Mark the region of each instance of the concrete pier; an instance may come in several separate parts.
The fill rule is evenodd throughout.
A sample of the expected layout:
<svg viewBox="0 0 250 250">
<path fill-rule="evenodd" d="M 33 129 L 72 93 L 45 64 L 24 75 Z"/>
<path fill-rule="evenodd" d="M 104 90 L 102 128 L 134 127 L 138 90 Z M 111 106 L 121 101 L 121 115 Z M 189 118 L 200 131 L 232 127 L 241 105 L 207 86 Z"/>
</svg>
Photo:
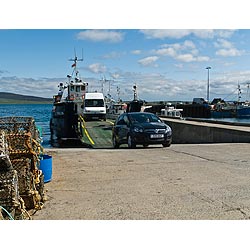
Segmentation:
<svg viewBox="0 0 250 250">
<path fill-rule="evenodd" d="M 241 220 L 250 218 L 250 160 L 249 153 L 250 143 L 235 143 L 231 144 L 221 143 L 219 144 L 174 144 L 169 148 L 163 148 L 159 146 L 151 146 L 147 149 L 140 147 L 132 150 L 125 148 L 116 150 L 112 149 L 48 149 L 46 153 L 53 155 L 53 168 L 52 181 L 46 184 L 48 200 L 42 209 L 32 217 L 36 220 L 152 220 L 156 219 L 171 220 L 184 219 L 213 220 Z"/>
<path fill-rule="evenodd" d="M 246 143 L 250 142 L 250 126 L 240 126 L 214 123 L 198 121 L 194 121 L 177 119 L 167 118 L 161 117 L 161 119 L 165 121 L 173 130 L 173 143 L 233 143 Z"/>
</svg>

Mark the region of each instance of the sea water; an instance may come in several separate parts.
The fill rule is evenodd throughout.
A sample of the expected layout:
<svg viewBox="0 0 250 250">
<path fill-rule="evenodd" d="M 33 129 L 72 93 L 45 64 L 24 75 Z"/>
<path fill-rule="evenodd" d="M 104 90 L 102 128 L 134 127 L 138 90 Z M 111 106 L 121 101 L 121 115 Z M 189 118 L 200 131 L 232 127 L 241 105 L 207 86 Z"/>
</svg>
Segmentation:
<svg viewBox="0 0 250 250">
<path fill-rule="evenodd" d="M 52 105 L 53 104 L 1 104 L 0 107 L 0 117 L 13 116 L 20 116 L 33 117 L 38 128 L 41 129 L 42 133 L 42 141 L 43 139 L 42 146 L 45 148 L 51 147 L 50 144 L 50 131 L 49 124 L 51 115 Z"/>
</svg>

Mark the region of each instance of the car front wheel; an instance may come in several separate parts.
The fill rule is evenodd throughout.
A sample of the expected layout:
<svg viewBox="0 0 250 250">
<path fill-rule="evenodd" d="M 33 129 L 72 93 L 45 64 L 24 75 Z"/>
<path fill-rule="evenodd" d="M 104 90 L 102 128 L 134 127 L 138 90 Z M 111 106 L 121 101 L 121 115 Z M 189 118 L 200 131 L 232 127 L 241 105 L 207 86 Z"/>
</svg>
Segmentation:
<svg viewBox="0 0 250 250">
<path fill-rule="evenodd" d="M 171 143 L 172 142 L 169 142 L 161 144 L 164 146 L 162 147 L 170 147 Z"/>
<path fill-rule="evenodd" d="M 117 141 L 114 135 L 112 142 L 113 146 L 113 148 L 118 149 L 120 145 Z"/>
<path fill-rule="evenodd" d="M 131 136 L 129 134 L 127 144 L 128 144 L 128 148 L 136 148 L 136 145 L 134 141 L 133 141 Z"/>
</svg>

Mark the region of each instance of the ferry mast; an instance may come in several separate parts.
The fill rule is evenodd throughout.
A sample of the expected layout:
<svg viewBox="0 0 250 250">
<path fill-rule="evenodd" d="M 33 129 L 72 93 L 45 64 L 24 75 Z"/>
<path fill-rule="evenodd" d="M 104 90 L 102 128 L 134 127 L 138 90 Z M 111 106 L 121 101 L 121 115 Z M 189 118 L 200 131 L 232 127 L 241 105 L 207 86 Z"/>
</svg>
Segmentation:
<svg viewBox="0 0 250 250">
<path fill-rule="evenodd" d="M 73 61 L 74 63 L 70 66 L 73 67 L 72 77 L 75 72 L 75 81 L 78 82 L 79 80 L 78 76 L 79 72 L 77 69 L 77 62 L 79 61 L 83 61 L 83 49 L 82 52 L 82 58 L 80 59 L 79 60 L 76 54 L 76 52 L 74 49 L 75 54 L 75 58 L 73 59 L 69 59 L 69 61 Z"/>
</svg>

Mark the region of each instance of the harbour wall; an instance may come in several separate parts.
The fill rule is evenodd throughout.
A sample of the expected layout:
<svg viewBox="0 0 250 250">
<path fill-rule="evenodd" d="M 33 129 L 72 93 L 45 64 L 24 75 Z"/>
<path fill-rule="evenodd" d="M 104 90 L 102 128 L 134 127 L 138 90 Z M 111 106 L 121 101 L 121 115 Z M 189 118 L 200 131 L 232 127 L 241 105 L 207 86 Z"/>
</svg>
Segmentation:
<svg viewBox="0 0 250 250">
<path fill-rule="evenodd" d="M 177 119 L 167 118 L 161 117 L 162 120 L 172 128 L 173 134 L 173 143 L 179 144 L 182 143 L 191 143 L 189 144 L 196 143 L 250 143 L 250 126 L 241 126 L 221 124 L 216 123 L 216 124 L 208 122 L 193 121 Z"/>
</svg>

